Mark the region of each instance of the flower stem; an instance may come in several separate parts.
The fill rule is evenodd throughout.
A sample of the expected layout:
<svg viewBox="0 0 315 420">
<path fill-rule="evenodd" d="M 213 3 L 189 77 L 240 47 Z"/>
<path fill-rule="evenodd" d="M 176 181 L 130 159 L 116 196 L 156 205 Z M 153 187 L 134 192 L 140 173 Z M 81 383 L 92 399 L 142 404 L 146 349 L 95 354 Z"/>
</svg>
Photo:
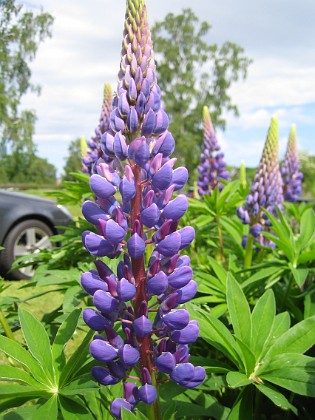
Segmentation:
<svg viewBox="0 0 315 420">
<path fill-rule="evenodd" d="M 0 309 L 0 324 L 1 324 L 6 335 L 9 339 L 11 339 L 15 341 L 15 339 L 11 329 L 2 311 Z"/>
<path fill-rule="evenodd" d="M 153 372 L 151 376 L 152 378 L 152 384 L 156 387 L 157 391 L 157 397 L 153 404 L 149 405 L 147 405 L 147 415 L 148 419 L 153 420 L 161 420 L 162 418 L 161 414 L 159 397 L 158 390 L 158 385 L 155 372 Z"/>
<path fill-rule="evenodd" d="M 252 260 L 253 250 L 254 239 L 253 235 L 249 234 L 247 240 L 245 252 L 244 263 L 244 268 L 246 269 L 250 268 L 252 264 Z"/>
<path fill-rule="evenodd" d="M 219 242 L 220 251 L 221 261 L 223 263 L 225 263 L 224 247 L 223 244 L 223 236 L 219 218 L 217 218 L 217 226 Z"/>
</svg>

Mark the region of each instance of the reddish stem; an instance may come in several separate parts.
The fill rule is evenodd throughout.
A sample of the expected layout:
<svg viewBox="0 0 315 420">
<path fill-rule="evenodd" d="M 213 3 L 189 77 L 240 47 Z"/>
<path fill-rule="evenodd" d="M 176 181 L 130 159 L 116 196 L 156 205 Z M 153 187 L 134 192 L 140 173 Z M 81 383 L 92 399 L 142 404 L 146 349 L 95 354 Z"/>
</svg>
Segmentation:
<svg viewBox="0 0 315 420">
<path fill-rule="evenodd" d="M 135 314 L 137 318 L 140 306 L 143 301 L 147 302 L 146 287 L 146 276 L 144 255 L 138 259 L 131 258 L 132 270 L 135 279 L 136 291 L 136 295 L 133 301 Z M 142 200 L 142 195 L 143 183 L 141 180 L 141 168 L 135 164 L 132 167 L 133 173 L 135 177 L 136 191 L 135 197 L 131 200 L 131 228 L 133 228 L 135 221 L 138 220 L 141 225 L 141 235 L 143 235 L 143 227 L 140 221 L 140 215 Z M 140 354 L 140 364 L 141 368 L 146 367 L 149 371 L 151 373 L 153 369 L 153 365 L 152 358 L 150 354 L 151 348 L 151 341 L 149 336 L 138 339 Z"/>
</svg>

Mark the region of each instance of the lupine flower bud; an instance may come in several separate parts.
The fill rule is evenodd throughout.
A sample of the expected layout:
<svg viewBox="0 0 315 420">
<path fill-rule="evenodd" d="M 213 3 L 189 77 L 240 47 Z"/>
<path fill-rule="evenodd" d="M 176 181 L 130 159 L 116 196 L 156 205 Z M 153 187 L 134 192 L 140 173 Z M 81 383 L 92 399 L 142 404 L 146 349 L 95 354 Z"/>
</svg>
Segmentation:
<svg viewBox="0 0 315 420">
<path fill-rule="evenodd" d="M 220 152 L 220 148 L 212 123 L 208 108 L 205 106 L 203 109 L 203 118 L 204 136 L 203 149 L 200 158 L 200 163 L 198 167 L 199 177 L 197 182 L 199 195 L 210 194 L 210 195 L 217 185 L 222 190 L 222 184 L 220 183 L 220 179 L 229 179 L 229 172 L 225 169 L 226 165 L 223 160 L 224 154 Z"/>
<path fill-rule="evenodd" d="M 101 138 L 103 134 L 108 129 L 109 125 L 109 118 L 112 108 L 113 95 L 111 85 L 106 83 L 105 83 L 104 87 L 104 91 L 102 108 L 98 126 L 95 130 L 95 135 L 90 139 L 88 143 L 85 140 L 85 146 L 83 141 L 81 140 L 82 167 L 83 172 L 90 174 L 94 173 L 94 166 L 97 160 L 102 156 L 106 163 L 109 159 L 107 155 L 102 153 L 101 146 Z"/>
<path fill-rule="evenodd" d="M 144 0 L 128 0 L 117 92 L 110 117 L 110 127 L 102 133 L 101 148 L 104 154 L 95 164 L 95 173 L 91 176 L 90 185 L 96 197 L 95 203 L 85 202 L 82 210 L 86 219 L 95 225 L 97 232 L 85 232 L 82 239 L 85 247 L 93 256 L 114 258 L 123 255 L 118 264 L 116 275 L 100 258 L 95 261 L 96 269 L 82 275 L 81 282 L 86 291 L 93 296 L 93 302 L 98 311 L 90 308 L 85 310 L 83 317 L 90 328 L 100 332 L 91 343 L 90 352 L 101 365 L 93 368 L 92 375 L 102 384 L 111 385 L 124 379 L 132 368 L 141 373 L 138 384 L 124 383 L 124 398 L 116 398 L 111 405 L 111 414 L 120 419 L 122 407 L 132 411 L 139 400 L 153 405 L 157 397 L 157 391 L 151 377 L 168 375 L 176 382 L 184 386 L 191 387 L 199 385 L 206 375 L 202 367 L 195 368 L 188 363 L 189 356 L 187 344 L 195 341 L 200 333 L 197 321 L 190 321 L 188 311 L 177 306 L 193 298 L 197 290 L 197 284 L 193 279 L 189 258 L 178 253 L 190 244 L 196 234 L 190 225 L 177 230 L 179 222 L 189 206 L 185 195 L 180 194 L 173 198 L 173 193 L 184 186 L 188 178 L 186 167 L 173 169 L 176 159 L 170 157 L 174 149 L 175 142 L 168 130 L 168 117 L 161 104 L 161 93 L 156 81 L 154 57 Z M 118 336 L 112 328 L 117 321 L 122 324 L 122 334 Z M 178 374 L 182 365 L 189 374 L 183 375 Z M 145 265 L 145 256 L 149 251 L 149 263 Z M 121 203 L 116 197 L 120 191 Z"/>
<path fill-rule="evenodd" d="M 298 151 L 296 139 L 296 129 L 295 125 L 292 125 L 291 128 L 284 161 L 283 162 L 281 168 L 281 172 L 283 183 L 283 193 L 285 201 L 293 202 L 297 201 L 302 190 L 302 186 L 303 174 L 299 170 L 299 164 Z"/>
<path fill-rule="evenodd" d="M 282 210 L 283 194 L 283 185 L 279 168 L 278 157 L 278 120 L 273 116 L 268 132 L 267 137 L 261 159 L 244 206 L 239 207 L 236 213 L 243 223 L 250 225 L 250 233 L 254 236 L 256 244 L 262 244 L 267 245 L 265 239 L 261 236 L 261 232 L 269 227 L 269 220 L 262 210 L 265 208 L 276 216 L 276 205 Z M 243 238 L 242 246 L 246 246 L 247 238 Z"/>
</svg>

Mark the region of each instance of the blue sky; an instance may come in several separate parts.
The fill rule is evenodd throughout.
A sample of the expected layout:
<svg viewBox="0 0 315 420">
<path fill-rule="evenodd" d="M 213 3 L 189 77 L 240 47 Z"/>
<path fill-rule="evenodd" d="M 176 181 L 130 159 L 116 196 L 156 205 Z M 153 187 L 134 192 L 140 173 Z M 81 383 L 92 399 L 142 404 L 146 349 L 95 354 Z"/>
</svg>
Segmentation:
<svg viewBox="0 0 315 420">
<path fill-rule="evenodd" d="M 250 67 L 246 81 L 238 83 L 231 88 L 232 101 L 239 106 L 240 117 L 236 118 L 227 113 L 227 129 L 217 133 L 226 157 L 227 164 L 239 165 L 243 159 L 248 167 L 257 165 L 262 150 L 271 116 L 276 114 L 279 119 L 280 157 L 283 157 L 291 123 L 296 123 L 299 147 L 315 156 L 315 27 L 312 20 L 315 15 L 315 4 L 314 0 L 225 0 L 197 0 L 193 2 L 186 0 L 146 0 L 150 24 L 163 19 L 168 12 L 179 13 L 184 7 L 191 7 L 200 20 L 207 20 L 212 26 L 208 36 L 209 42 L 221 44 L 228 40 L 236 43 L 243 47 L 247 56 L 255 60 Z M 40 98 L 28 93 L 22 102 L 24 107 L 35 109 L 38 117 L 35 138 L 39 155 L 46 158 L 57 167 L 59 176 L 65 163 L 69 141 L 81 136 L 91 137 L 99 118 L 104 82 L 111 83 L 114 90 L 116 85 L 125 9 L 125 0 L 32 0 L 24 3 L 38 11 L 40 6 L 54 15 L 53 37 L 42 44 L 32 65 L 33 81 L 42 85 L 42 93 Z"/>
</svg>

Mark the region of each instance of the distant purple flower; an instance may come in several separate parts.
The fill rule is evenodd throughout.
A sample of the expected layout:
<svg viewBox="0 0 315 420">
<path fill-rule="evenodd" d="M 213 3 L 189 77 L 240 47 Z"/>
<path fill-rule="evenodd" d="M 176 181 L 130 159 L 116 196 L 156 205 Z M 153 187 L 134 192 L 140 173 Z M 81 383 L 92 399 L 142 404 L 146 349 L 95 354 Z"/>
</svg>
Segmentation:
<svg viewBox="0 0 315 420">
<path fill-rule="evenodd" d="M 276 216 L 276 206 L 282 210 L 283 196 L 283 185 L 279 168 L 278 157 L 278 123 L 277 118 L 273 117 L 269 128 L 267 137 L 261 159 L 252 183 L 249 194 L 246 199 L 244 206 L 240 206 L 237 210 L 237 214 L 244 224 L 250 225 L 250 233 L 255 239 L 255 244 L 268 245 L 270 244 L 262 237 L 261 232 L 269 229 L 270 223 L 263 209 L 265 209 L 272 214 Z M 247 238 L 243 238 L 242 246 L 246 246 Z"/>
<path fill-rule="evenodd" d="M 283 192 L 285 200 L 291 202 L 296 202 L 297 201 L 302 190 L 302 186 L 303 174 L 299 170 L 299 161 L 297 144 L 296 139 L 296 130 L 295 125 L 292 125 L 291 128 L 284 161 L 283 162 L 281 168 L 281 173 L 283 181 Z"/>
<path fill-rule="evenodd" d="M 189 369 L 187 388 L 201 384 L 206 374 L 202 367 L 191 368 L 187 344 L 195 341 L 199 333 L 198 322 L 190 320 L 188 310 L 178 306 L 193 298 L 197 290 L 197 284 L 192 278 L 189 257 L 180 256 L 180 251 L 191 244 L 195 235 L 194 228 L 187 226 L 178 230 L 178 225 L 188 206 L 186 195 L 179 194 L 173 199 L 173 193 L 184 186 L 189 176 L 186 168 L 174 168 L 176 159 L 169 158 L 174 149 L 174 138 L 168 130 L 168 117 L 161 105 L 161 93 L 156 81 L 154 57 L 144 0 L 130 1 L 127 5 L 127 9 L 117 95 L 114 99 L 108 130 L 101 137 L 101 150 L 109 159 L 102 157 L 95 163 L 94 172 L 90 179 L 90 186 L 96 197 L 96 202 L 85 202 L 82 209 L 85 218 L 95 226 L 97 233 L 87 231 L 83 235 L 83 244 L 92 255 L 111 258 L 121 257 L 115 273 L 100 259 L 95 261 L 96 269 L 82 275 L 81 281 L 84 288 L 92 297 L 96 309 L 86 309 L 83 316 L 86 323 L 98 332 L 91 344 L 90 351 L 94 358 L 102 364 L 93 368 L 92 375 L 102 384 L 111 385 L 128 377 L 129 371 L 134 368 L 140 373 L 139 384 L 124 383 L 124 398 L 117 398 L 112 402 L 111 413 L 119 418 L 123 407 L 132 411 L 139 400 L 152 405 L 157 398 L 156 375 L 169 375 L 183 363 L 183 371 Z M 115 322 L 121 323 L 124 338 L 118 336 L 114 329 Z M 147 266 L 144 261 L 150 245 L 151 252 Z M 179 384 L 186 386 L 185 380 L 176 380 Z"/>
<path fill-rule="evenodd" d="M 94 171 L 94 166 L 97 160 L 102 156 L 105 161 L 109 161 L 108 157 L 103 153 L 100 147 L 101 138 L 109 126 L 109 118 L 112 108 L 113 95 L 111 85 L 105 82 L 104 87 L 104 91 L 102 108 L 98 126 L 95 130 L 94 136 L 87 142 L 87 146 L 86 150 L 82 154 L 82 171 L 91 175 Z"/>
<path fill-rule="evenodd" d="M 226 164 L 223 159 L 224 157 L 224 153 L 220 151 L 220 146 L 217 139 L 212 123 L 209 111 L 207 107 L 203 107 L 203 112 L 204 136 L 203 149 L 200 158 L 200 163 L 198 167 L 199 177 L 197 182 L 198 188 L 198 192 L 200 195 L 209 194 L 211 195 L 212 191 L 218 186 L 222 190 L 222 183 L 220 183 L 220 179 L 225 179 L 226 181 L 229 177 L 229 173 L 226 169 Z"/>
</svg>

